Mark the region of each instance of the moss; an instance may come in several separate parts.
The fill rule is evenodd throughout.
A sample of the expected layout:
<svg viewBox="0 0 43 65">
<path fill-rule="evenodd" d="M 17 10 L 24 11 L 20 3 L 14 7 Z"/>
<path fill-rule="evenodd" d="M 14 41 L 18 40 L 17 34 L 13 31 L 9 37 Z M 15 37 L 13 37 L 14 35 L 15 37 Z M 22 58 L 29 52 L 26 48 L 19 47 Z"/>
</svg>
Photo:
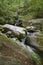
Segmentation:
<svg viewBox="0 0 43 65">
<path fill-rule="evenodd" d="M 28 35 L 25 40 L 25 44 L 28 45 L 30 44 L 30 39 Z"/>
<path fill-rule="evenodd" d="M 24 34 L 20 34 L 18 37 L 19 41 L 20 40 L 24 38 L 25 38 L 26 35 Z"/>
<path fill-rule="evenodd" d="M 2 45 L 3 44 L 1 40 L 0 41 L 0 48 Z"/>
<path fill-rule="evenodd" d="M 37 41 L 39 45 L 43 47 L 43 34 L 38 34 L 40 35 L 37 35 L 36 41 Z"/>
<path fill-rule="evenodd" d="M 30 57 L 35 61 L 36 65 L 41 65 L 41 59 L 39 55 L 33 52 L 29 52 L 29 51 L 25 49 L 25 51 L 24 51 L 27 56 Z"/>
</svg>

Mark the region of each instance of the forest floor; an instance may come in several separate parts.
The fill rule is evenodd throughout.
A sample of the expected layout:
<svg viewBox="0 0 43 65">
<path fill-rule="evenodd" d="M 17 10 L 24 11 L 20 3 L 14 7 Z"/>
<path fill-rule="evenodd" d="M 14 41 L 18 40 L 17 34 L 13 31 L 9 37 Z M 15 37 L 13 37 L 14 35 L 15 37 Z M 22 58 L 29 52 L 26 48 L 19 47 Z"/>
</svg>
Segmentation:
<svg viewBox="0 0 43 65">
<path fill-rule="evenodd" d="M 5 56 L 4 58 L 8 57 L 7 58 L 13 58 L 13 59 L 16 59 L 16 63 L 18 63 L 18 65 L 21 64 L 21 65 L 35 65 L 34 62 L 32 61 L 32 59 L 28 58 L 26 55 L 21 52 L 17 50 L 17 48 L 15 48 L 15 46 L 13 46 L 13 49 L 12 48 L 10 48 L 3 45 L 2 47 L 0 47 L 0 55 Z M 8 64 L 9 65 L 9 62 L 12 65 L 12 60 L 5 60 L 5 59 L 3 59 L 4 62 L 6 61 L 6 63 L 3 64 L 6 65 Z M 0 63 L 1 63 L 0 65 L 2 64 L 2 62 L 0 58 Z M 17 65 L 13 63 L 14 65 Z M 13 61 L 15 62 L 14 60 Z M 8 63 L 6 64 L 6 63 Z M 5 60 L 5 61 L 4 60 Z"/>
</svg>

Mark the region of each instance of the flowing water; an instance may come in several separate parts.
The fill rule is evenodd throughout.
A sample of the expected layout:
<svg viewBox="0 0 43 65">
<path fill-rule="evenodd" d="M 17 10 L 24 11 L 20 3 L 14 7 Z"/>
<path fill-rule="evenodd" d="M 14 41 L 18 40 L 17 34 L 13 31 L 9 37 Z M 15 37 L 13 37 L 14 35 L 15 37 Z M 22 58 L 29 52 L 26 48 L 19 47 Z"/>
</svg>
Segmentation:
<svg viewBox="0 0 43 65">
<path fill-rule="evenodd" d="M 42 57 L 43 57 L 43 51 L 40 51 L 39 46 L 36 42 L 35 40 L 36 36 L 36 35 L 42 33 L 39 31 L 35 32 L 27 32 L 27 34 L 25 38 L 21 39 L 21 44 L 23 47 L 27 47 L 29 51 L 30 49 L 30 51 L 34 50 L 33 51 L 38 54 Z M 25 43 L 27 37 L 28 37 L 30 38 L 30 42 L 27 46 Z M 19 17 L 16 21 L 15 26 L 19 23 Z M 32 49 L 33 50 L 31 50 L 31 49 Z"/>
<path fill-rule="evenodd" d="M 27 45 L 27 47 L 30 47 L 35 53 L 39 54 L 42 59 L 43 56 L 43 50 L 42 52 L 39 48 L 39 46 L 36 42 L 35 39 L 37 34 L 40 34 L 40 32 L 36 32 L 32 33 L 27 32 L 27 35 L 25 38 L 21 40 L 22 42 L 23 47 L 24 46 Z M 29 39 L 30 37 L 30 43 L 28 44 L 25 44 L 25 42 L 28 35 Z M 28 49 L 29 49 L 30 48 L 28 48 Z"/>
<path fill-rule="evenodd" d="M 19 18 L 17 18 L 16 20 L 15 27 L 19 22 Z"/>
</svg>

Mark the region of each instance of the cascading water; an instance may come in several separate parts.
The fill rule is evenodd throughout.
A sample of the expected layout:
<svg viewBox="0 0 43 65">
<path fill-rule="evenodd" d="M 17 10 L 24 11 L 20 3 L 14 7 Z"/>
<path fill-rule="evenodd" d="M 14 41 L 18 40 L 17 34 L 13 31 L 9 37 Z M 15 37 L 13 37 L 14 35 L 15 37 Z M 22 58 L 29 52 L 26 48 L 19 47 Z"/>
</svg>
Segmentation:
<svg viewBox="0 0 43 65">
<path fill-rule="evenodd" d="M 39 45 L 37 44 L 35 40 L 36 34 L 40 34 L 39 30 L 38 32 L 31 33 L 27 32 L 27 34 L 25 38 L 20 41 L 22 41 L 22 45 L 25 46 L 29 47 L 28 46 L 34 51 L 34 52 L 38 54 L 42 57 L 43 57 L 43 50 L 42 52 L 39 48 Z M 30 38 L 27 40 L 25 39 Z M 28 40 L 29 42 L 29 43 L 27 42 Z M 30 40 L 31 41 L 29 41 L 29 40 Z M 28 47 L 28 49 L 29 49 L 29 48 Z"/>
<path fill-rule="evenodd" d="M 42 51 L 39 50 L 39 46 L 36 42 L 34 38 L 35 38 L 37 34 L 40 34 L 40 31 L 36 31 L 38 32 L 27 32 L 27 34 L 25 38 L 21 39 L 21 44 L 23 47 L 27 47 L 26 46 L 31 48 L 31 49 L 42 57 L 43 51 Z M 19 16 L 18 18 L 17 16 L 15 26 L 17 26 L 20 22 Z M 29 37 L 29 41 L 30 39 L 29 43 L 26 43 L 26 38 Z M 28 47 L 28 49 L 29 49 L 29 48 Z M 41 55 L 40 53 L 41 52 Z"/>
<path fill-rule="evenodd" d="M 15 27 L 19 22 L 19 18 L 17 18 L 16 20 Z"/>
</svg>

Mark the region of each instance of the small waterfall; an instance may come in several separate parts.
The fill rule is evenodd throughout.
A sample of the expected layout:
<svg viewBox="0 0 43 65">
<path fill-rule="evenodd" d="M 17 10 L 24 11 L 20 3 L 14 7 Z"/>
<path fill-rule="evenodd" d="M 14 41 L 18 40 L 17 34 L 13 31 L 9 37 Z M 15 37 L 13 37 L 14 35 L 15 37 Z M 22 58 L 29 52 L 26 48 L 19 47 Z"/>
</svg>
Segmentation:
<svg viewBox="0 0 43 65">
<path fill-rule="evenodd" d="M 26 37 L 22 39 L 21 40 L 21 41 L 24 45 L 25 43 Z"/>
<path fill-rule="evenodd" d="M 16 27 L 19 22 L 19 18 L 17 18 L 16 21 L 15 25 Z"/>
<path fill-rule="evenodd" d="M 19 16 L 19 12 L 17 10 L 15 13 L 15 16 L 16 14 L 15 19 L 16 21 L 15 26 L 17 26 L 17 24 L 18 24 L 20 19 Z"/>
<path fill-rule="evenodd" d="M 40 34 L 40 31 L 36 31 L 38 32 L 32 32 L 34 33 L 27 32 L 27 34 L 25 38 L 21 39 L 21 45 L 26 48 L 27 47 L 29 51 L 29 47 L 30 49 L 31 50 L 38 54 L 42 57 L 43 52 L 38 49 L 39 47 L 40 46 L 36 43 L 35 38 L 37 34 Z M 30 39 L 30 43 L 27 45 L 26 46 L 25 41 L 27 37 L 27 35 Z M 16 20 L 15 26 L 17 26 L 19 24 L 20 20 L 18 17 Z M 40 53 L 41 51 L 41 55 Z"/>
<path fill-rule="evenodd" d="M 43 57 L 42 54 L 43 56 L 43 50 L 42 52 L 39 48 L 39 45 L 37 44 L 35 40 L 36 34 L 40 34 L 40 32 L 36 32 L 32 33 L 27 32 L 27 34 L 25 38 L 21 40 L 22 44 L 21 42 L 22 46 L 26 47 L 27 46 L 28 50 L 30 49 L 28 48 L 29 46 L 31 50 L 32 48 L 32 52 L 33 51 L 38 54 L 42 57 Z M 25 43 L 27 36 L 30 38 L 30 43 L 26 44 Z"/>
</svg>

